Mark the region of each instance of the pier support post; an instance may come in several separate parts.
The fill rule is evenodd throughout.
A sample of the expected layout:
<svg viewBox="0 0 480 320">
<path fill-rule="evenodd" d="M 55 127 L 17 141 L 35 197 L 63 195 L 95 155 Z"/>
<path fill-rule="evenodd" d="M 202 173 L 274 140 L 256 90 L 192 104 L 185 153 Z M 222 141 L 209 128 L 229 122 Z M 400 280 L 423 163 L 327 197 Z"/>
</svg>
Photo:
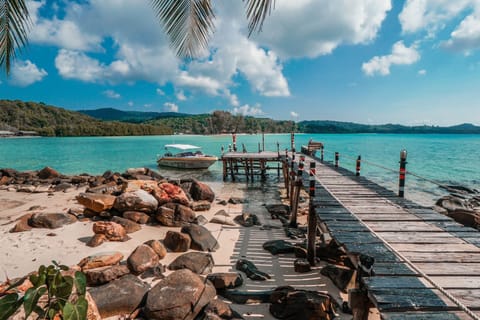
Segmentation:
<svg viewBox="0 0 480 320">
<path fill-rule="evenodd" d="M 316 235 L 317 223 L 315 208 L 314 204 L 315 192 L 315 175 L 316 171 L 315 166 L 315 161 L 310 162 L 309 183 L 309 197 L 310 195 L 309 204 L 308 220 L 307 241 L 307 257 L 309 262 L 311 266 L 314 266 L 316 258 L 315 257 L 316 253 L 315 242 Z"/>
<path fill-rule="evenodd" d="M 290 172 L 290 204 L 291 206 L 293 202 L 293 198 L 295 179 L 295 173 L 294 169 L 295 161 L 295 149 L 292 149 L 292 158 Z"/>
<path fill-rule="evenodd" d="M 398 195 L 403 198 L 404 196 L 405 183 L 407 158 L 407 152 L 405 149 L 400 152 L 400 158 L 399 183 L 399 188 Z"/>
<path fill-rule="evenodd" d="M 339 152 L 335 152 L 335 167 L 338 168 L 339 164 Z"/>
<path fill-rule="evenodd" d="M 304 163 L 303 162 L 304 158 L 301 157 L 300 160 L 298 167 L 298 171 L 297 178 L 295 182 L 295 186 L 293 196 L 293 201 L 291 204 L 291 208 L 290 221 L 289 226 L 293 228 L 297 228 L 297 216 L 299 199 L 300 195 L 300 191 L 303 186 L 302 178 L 303 174 Z"/>
<path fill-rule="evenodd" d="M 361 162 L 361 156 L 359 155 L 356 161 L 356 176 L 360 176 Z"/>
<path fill-rule="evenodd" d="M 324 147 L 322 144 L 321 149 L 321 156 L 320 160 L 323 164 L 324 158 Z"/>
</svg>

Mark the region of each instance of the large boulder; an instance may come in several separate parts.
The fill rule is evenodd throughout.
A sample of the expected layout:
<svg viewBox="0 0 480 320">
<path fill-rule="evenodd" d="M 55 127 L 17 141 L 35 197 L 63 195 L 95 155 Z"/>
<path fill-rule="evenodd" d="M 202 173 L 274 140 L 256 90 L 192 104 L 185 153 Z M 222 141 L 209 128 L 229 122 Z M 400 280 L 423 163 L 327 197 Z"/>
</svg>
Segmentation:
<svg viewBox="0 0 480 320">
<path fill-rule="evenodd" d="M 129 239 L 126 232 L 125 228 L 119 224 L 118 224 L 114 222 L 110 222 L 98 221 L 93 224 L 93 232 L 96 234 L 101 234 L 105 236 L 107 240 L 112 241 L 125 241 Z"/>
<path fill-rule="evenodd" d="M 32 227 L 37 228 L 43 228 L 56 229 L 68 224 L 71 224 L 77 221 L 76 217 L 70 214 L 66 213 L 39 213 L 35 214 L 30 218 L 29 223 Z"/>
<path fill-rule="evenodd" d="M 215 194 L 211 188 L 206 184 L 196 180 L 195 179 L 192 183 L 190 190 L 190 193 L 194 201 L 207 200 L 213 202 L 215 198 Z"/>
<path fill-rule="evenodd" d="M 60 177 L 61 175 L 59 172 L 49 167 L 46 167 L 44 168 L 38 172 L 38 177 L 41 179 L 51 179 Z"/>
<path fill-rule="evenodd" d="M 149 286 L 133 275 L 129 274 L 106 284 L 98 287 L 89 288 L 89 292 L 96 304 L 100 315 L 104 318 L 129 314 L 136 310 L 140 305 L 145 295 L 149 291 Z"/>
<path fill-rule="evenodd" d="M 162 225 L 170 227 L 179 227 L 185 224 L 192 223 L 195 221 L 196 216 L 194 211 L 188 207 L 180 204 L 172 203 L 167 203 L 160 207 L 159 207 L 155 217 Z"/>
<path fill-rule="evenodd" d="M 128 211 L 138 211 L 150 214 L 155 212 L 158 206 L 158 202 L 152 195 L 147 192 L 143 190 L 137 190 L 133 192 L 128 192 L 124 193 L 117 197 L 113 207 L 121 212 Z"/>
<path fill-rule="evenodd" d="M 103 253 L 98 253 L 84 258 L 77 264 L 83 271 L 90 269 L 115 265 L 119 263 L 123 258 L 123 254 L 119 252 L 107 252 Z"/>
<path fill-rule="evenodd" d="M 165 182 L 160 184 L 157 188 L 153 190 L 152 194 L 158 201 L 160 205 L 167 203 L 173 202 L 175 203 L 179 203 L 183 205 L 189 205 L 189 199 L 181 187 L 170 183 Z"/>
<path fill-rule="evenodd" d="M 174 231 L 168 231 L 163 241 L 164 244 L 166 248 L 173 252 L 185 252 L 189 250 L 191 243 L 191 239 L 189 235 L 182 233 Z"/>
<path fill-rule="evenodd" d="M 167 268 L 171 270 L 188 269 L 197 274 L 206 274 L 210 273 L 214 265 L 213 257 L 209 254 L 204 253 L 200 252 L 188 252 L 176 258 Z"/>
<path fill-rule="evenodd" d="M 149 291 L 144 308 L 144 312 L 148 319 L 157 320 L 175 320 L 179 319 L 188 320 L 193 320 L 199 313 L 216 295 L 216 290 L 207 280 L 207 282 L 191 271 L 187 269 L 183 269 L 174 272 L 161 281 Z"/>
<path fill-rule="evenodd" d="M 91 269 L 84 271 L 87 281 L 88 286 L 96 286 L 104 284 L 112 281 L 118 278 L 130 273 L 128 266 L 124 264 L 118 264 L 120 265 L 107 266 Z"/>
<path fill-rule="evenodd" d="M 219 245 L 216 239 L 212 235 L 209 230 L 202 226 L 194 224 L 191 224 L 186 226 L 182 227 L 181 232 L 189 235 L 191 239 L 191 249 L 195 250 L 212 252 L 219 248 Z"/>
<path fill-rule="evenodd" d="M 140 274 L 149 269 L 154 267 L 158 265 L 159 261 L 159 257 L 153 249 L 149 245 L 142 244 L 135 249 L 127 259 L 127 264 L 132 273 L 136 274 Z"/>
<path fill-rule="evenodd" d="M 99 213 L 103 211 L 110 210 L 113 206 L 115 202 L 116 198 L 115 196 L 107 194 L 95 193 L 81 193 L 75 197 L 78 203 L 95 212 Z"/>
<path fill-rule="evenodd" d="M 158 188 L 158 182 L 153 180 L 128 180 L 122 184 L 122 192 L 133 192 L 141 189 L 149 193 L 151 193 L 156 189 Z"/>
</svg>

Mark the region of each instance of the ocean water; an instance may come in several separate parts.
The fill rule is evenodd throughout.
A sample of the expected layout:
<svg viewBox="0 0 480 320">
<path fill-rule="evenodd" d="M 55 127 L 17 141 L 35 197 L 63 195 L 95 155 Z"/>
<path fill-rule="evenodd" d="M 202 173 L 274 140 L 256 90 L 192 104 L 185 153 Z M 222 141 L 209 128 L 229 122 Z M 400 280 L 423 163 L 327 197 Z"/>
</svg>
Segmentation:
<svg viewBox="0 0 480 320">
<path fill-rule="evenodd" d="M 409 134 L 295 134 L 295 146 L 297 151 L 311 139 L 325 143 L 325 161 L 333 161 L 335 152 L 340 152 L 340 165 L 352 171 L 355 169 L 355 160 L 359 154 L 362 158 L 362 167 L 361 174 L 396 192 L 398 183 L 399 154 L 402 149 L 407 150 L 407 171 L 415 174 L 406 176 L 406 197 L 429 206 L 437 198 L 445 193 L 437 184 L 455 184 L 480 189 L 480 135 L 459 135 L 431 134 L 427 135 Z M 100 174 L 107 170 L 123 172 L 126 168 L 137 167 L 147 167 L 156 169 L 166 176 L 194 176 L 209 181 L 221 181 L 222 165 L 219 161 L 209 169 L 189 172 L 159 168 L 155 165 L 157 156 L 163 152 L 163 145 L 173 143 L 184 143 L 197 145 L 203 147 L 204 152 L 220 156 L 222 146 L 227 150 L 232 141 L 231 135 L 204 136 L 184 135 L 166 136 L 114 137 L 14 138 L 0 139 L 0 168 L 8 167 L 20 170 L 38 170 L 48 165 L 65 174 L 77 174 L 81 173 Z M 242 150 L 243 144 L 248 151 L 256 151 L 264 145 L 266 150 L 277 151 L 277 145 L 281 152 L 290 147 L 291 139 L 290 134 L 266 134 L 262 142 L 262 135 L 237 135 L 237 149 Z"/>
</svg>

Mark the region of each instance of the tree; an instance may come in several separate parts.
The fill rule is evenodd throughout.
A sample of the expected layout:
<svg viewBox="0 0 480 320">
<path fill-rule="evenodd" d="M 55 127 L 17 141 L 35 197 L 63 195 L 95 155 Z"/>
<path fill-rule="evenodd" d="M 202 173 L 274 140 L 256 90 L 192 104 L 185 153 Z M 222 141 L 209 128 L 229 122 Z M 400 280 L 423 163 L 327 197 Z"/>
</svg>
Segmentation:
<svg viewBox="0 0 480 320">
<path fill-rule="evenodd" d="M 194 58 L 207 48 L 209 40 L 215 28 L 214 23 L 214 14 L 211 0 L 151 0 L 153 8 L 170 40 L 171 46 L 179 58 Z M 27 34 L 30 27 L 30 19 L 25 0 L 0 0 L 0 65 L 8 75 L 17 51 L 22 49 L 28 42 Z M 249 35 L 256 31 L 261 31 L 264 20 L 274 6 L 275 0 L 243 0 L 246 4 L 246 13 L 248 22 Z"/>
</svg>

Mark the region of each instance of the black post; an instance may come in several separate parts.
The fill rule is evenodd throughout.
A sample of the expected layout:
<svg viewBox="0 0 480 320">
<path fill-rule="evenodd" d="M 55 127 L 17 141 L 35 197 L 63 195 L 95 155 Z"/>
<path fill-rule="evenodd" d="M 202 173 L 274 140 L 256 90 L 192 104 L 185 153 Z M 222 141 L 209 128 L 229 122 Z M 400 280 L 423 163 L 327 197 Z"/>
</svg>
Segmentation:
<svg viewBox="0 0 480 320">
<path fill-rule="evenodd" d="M 298 171 L 297 178 L 295 182 L 295 187 L 293 193 L 292 191 L 293 196 L 291 206 L 291 213 L 289 226 L 293 228 L 297 228 L 297 217 L 299 198 L 300 194 L 300 190 L 303 186 L 302 177 L 303 175 L 304 163 L 301 155 L 300 160 L 300 161 L 298 165 Z"/>
<path fill-rule="evenodd" d="M 400 158 L 399 183 L 399 191 L 398 193 L 399 197 L 404 197 L 405 179 L 406 176 L 407 152 L 406 150 L 402 150 L 400 153 Z"/>
<path fill-rule="evenodd" d="M 314 208 L 315 188 L 315 173 L 316 175 L 315 163 L 314 161 L 310 162 L 309 187 L 309 194 L 310 198 L 309 203 L 308 224 L 307 237 L 307 257 L 309 262 L 311 266 L 315 266 L 315 257 L 316 253 L 315 242 L 317 225 L 315 207 Z"/>
<path fill-rule="evenodd" d="M 294 166 L 295 162 L 295 149 L 292 149 L 292 159 L 290 171 L 290 205 L 292 205 L 294 192 L 295 176 Z"/>
<path fill-rule="evenodd" d="M 265 137 L 264 130 L 262 130 L 262 151 L 265 151 Z"/>
<path fill-rule="evenodd" d="M 356 176 L 360 176 L 361 162 L 361 156 L 359 155 L 356 161 Z"/>
<path fill-rule="evenodd" d="M 321 159 L 320 159 L 323 164 L 324 158 L 324 147 L 322 144 L 321 149 Z"/>
<path fill-rule="evenodd" d="M 339 152 L 335 152 L 335 167 L 338 167 L 339 165 Z"/>
</svg>

